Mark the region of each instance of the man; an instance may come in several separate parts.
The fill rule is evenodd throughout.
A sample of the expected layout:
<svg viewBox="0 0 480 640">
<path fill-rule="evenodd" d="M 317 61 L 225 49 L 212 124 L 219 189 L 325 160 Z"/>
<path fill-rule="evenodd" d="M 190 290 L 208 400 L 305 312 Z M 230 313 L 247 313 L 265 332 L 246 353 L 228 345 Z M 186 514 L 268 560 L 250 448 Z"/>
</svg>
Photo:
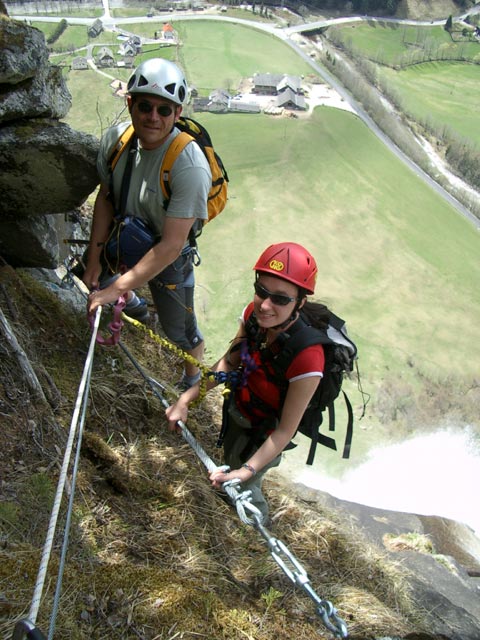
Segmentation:
<svg viewBox="0 0 480 640">
<path fill-rule="evenodd" d="M 93 314 L 98 306 L 114 302 L 122 295 L 127 297 L 127 307 L 135 306 L 136 295 L 132 290 L 148 283 L 164 332 L 171 341 L 198 360 L 203 359 L 204 343 L 194 314 L 194 282 L 192 250 L 188 241 L 189 232 L 197 221 L 207 220 L 207 200 L 211 182 L 211 174 L 208 162 L 196 142 L 189 143 L 176 159 L 170 174 L 171 198 L 165 211 L 160 181 L 160 169 L 165 152 L 179 131 L 175 126 L 187 96 L 187 85 L 182 72 L 173 62 L 156 58 L 142 62 L 129 79 L 127 87 L 127 104 L 139 146 L 134 154 L 125 207 L 126 214 L 141 219 L 159 240 L 137 263 L 112 281 L 105 280 L 102 257 L 105 243 L 108 239 L 115 211 L 114 204 L 119 202 L 122 189 L 122 180 L 127 164 L 128 150 L 121 155 L 113 171 L 113 190 L 110 185 L 111 172 L 108 166 L 108 160 L 119 138 L 130 123 L 124 123 L 111 128 L 102 136 L 97 163 L 101 184 L 95 203 L 86 269 L 82 279 L 90 290 L 104 286 L 89 295 L 88 312 Z M 200 373 L 196 365 L 186 362 L 181 386 L 188 388 L 199 379 Z"/>
</svg>

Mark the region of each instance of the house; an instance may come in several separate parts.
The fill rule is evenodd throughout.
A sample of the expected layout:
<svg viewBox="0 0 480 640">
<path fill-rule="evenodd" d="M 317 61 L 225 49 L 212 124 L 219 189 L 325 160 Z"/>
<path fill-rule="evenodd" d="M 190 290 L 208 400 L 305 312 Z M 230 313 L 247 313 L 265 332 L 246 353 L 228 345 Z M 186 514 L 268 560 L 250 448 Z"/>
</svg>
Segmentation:
<svg viewBox="0 0 480 640">
<path fill-rule="evenodd" d="M 301 79 L 297 76 L 284 75 L 280 81 L 277 86 L 277 91 L 279 94 L 287 89 L 291 89 L 294 93 L 299 94 L 303 93 L 301 85 Z"/>
<path fill-rule="evenodd" d="M 142 42 L 141 44 L 141 39 L 139 36 L 135 35 L 134 35 L 129 38 L 128 42 L 130 42 L 134 48 L 135 47 L 137 49 L 137 53 L 141 51 Z"/>
<path fill-rule="evenodd" d="M 137 54 L 137 50 L 135 46 L 129 41 L 126 41 L 120 45 L 118 51 L 119 55 L 120 55 L 124 57 L 132 57 L 132 58 Z"/>
<path fill-rule="evenodd" d="M 114 67 L 114 57 L 112 51 L 107 47 L 101 47 L 99 52 L 96 57 L 96 63 L 98 67 Z"/>
<path fill-rule="evenodd" d="M 171 40 L 172 42 L 175 38 L 175 32 L 171 24 L 167 22 L 163 24 L 162 31 L 162 38 L 166 40 Z"/>
<path fill-rule="evenodd" d="M 296 94 L 291 88 L 287 88 L 278 96 L 275 102 L 275 106 L 279 108 L 293 109 L 298 110 L 306 110 L 307 107 L 304 96 Z"/>
<path fill-rule="evenodd" d="M 121 66 L 128 68 L 133 68 L 135 65 L 135 61 L 134 57 L 129 55 L 125 55 L 122 62 L 124 63 Z M 116 66 L 120 66 L 120 62 L 118 62 Z"/>
<path fill-rule="evenodd" d="M 228 110 L 228 106 L 230 99 L 230 95 L 226 90 L 220 89 L 216 89 L 209 95 L 209 99 L 207 105 L 207 110 L 213 112 L 225 112 Z"/>
<path fill-rule="evenodd" d="M 289 89 L 298 94 L 302 93 L 301 84 L 301 79 L 297 76 L 292 76 L 284 74 L 267 74 L 255 74 L 253 77 L 253 87 L 252 92 L 261 95 L 278 95 L 284 91 Z"/>
<path fill-rule="evenodd" d="M 72 61 L 72 67 L 71 65 L 72 70 L 84 70 L 89 68 L 88 62 L 86 57 L 82 56 L 76 56 Z"/>
<path fill-rule="evenodd" d="M 277 95 L 278 92 L 277 87 L 281 81 L 284 76 L 280 74 L 273 74 L 267 73 L 263 74 L 257 73 L 253 75 L 253 85 L 252 92 L 257 94 L 264 95 Z"/>
<path fill-rule="evenodd" d="M 94 38 L 98 37 L 103 30 L 103 25 L 102 21 L 98 18 L 90 25 L 87 30 L 88 35 L 90 38 Z"/>
<path fill-rule="evenodd" d="M 247 102 L 240 100 L 230 100 L 228 107 L 228 112 L 237 113 L 261 113 L 261 108 L 259 104 L 251 102 Z"/>
</svg>

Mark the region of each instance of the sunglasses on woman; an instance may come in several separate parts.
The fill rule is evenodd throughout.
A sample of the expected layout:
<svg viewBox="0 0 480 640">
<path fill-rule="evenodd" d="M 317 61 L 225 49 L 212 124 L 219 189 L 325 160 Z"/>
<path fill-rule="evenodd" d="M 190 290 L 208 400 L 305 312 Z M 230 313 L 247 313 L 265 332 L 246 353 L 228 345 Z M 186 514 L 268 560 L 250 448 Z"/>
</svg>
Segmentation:
<svg viewBox="0 0 480 640">
<path fill-rule="evenodd" d="M 297 301 L 298 298 L 291 297 L 285 294 L 272 293 L 264 287 L 257 281 L 254 285 L 255 294 L 263 300 L 270 298 L 273 305 L 280 306 L 285 306 L 292 302 Z"/>
<path fill-rule="evenodd" d="M 156 108 L 158 115 L 162 117 L 166 117 L 170 116 L 173 112 L 173 108 L 169 105 L 165 104 L 158 105 L 156 106 L 147 101 L 144 100 L 137 102 L 137 107 L 141 114 L 148 114 L 152 112 Z"/>
</svg>

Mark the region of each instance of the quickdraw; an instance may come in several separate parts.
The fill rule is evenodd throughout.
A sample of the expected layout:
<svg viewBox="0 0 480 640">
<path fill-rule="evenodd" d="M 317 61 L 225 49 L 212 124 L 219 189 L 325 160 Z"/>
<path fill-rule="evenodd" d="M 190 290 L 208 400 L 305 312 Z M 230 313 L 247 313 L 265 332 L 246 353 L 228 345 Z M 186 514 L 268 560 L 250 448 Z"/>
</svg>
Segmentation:
<svg viewBox="0 0 480 640">
<path fill-rule="evenodd" d="M 120 339 L 120 333 L 124 323 L 122 320 L 123 313 L 126 303 L 125 299 L 122 295 L 113 307 L 113 318 L 107 327 L 111 335 L 107 338 L 98 333 L 97 332 L 96 342 L 104 346 L 113 346 L 117 345 Z M 91 329 L 93 329 L 95 321 L 95 316 L 91 313 L 88 317 Z"/>
</svg>

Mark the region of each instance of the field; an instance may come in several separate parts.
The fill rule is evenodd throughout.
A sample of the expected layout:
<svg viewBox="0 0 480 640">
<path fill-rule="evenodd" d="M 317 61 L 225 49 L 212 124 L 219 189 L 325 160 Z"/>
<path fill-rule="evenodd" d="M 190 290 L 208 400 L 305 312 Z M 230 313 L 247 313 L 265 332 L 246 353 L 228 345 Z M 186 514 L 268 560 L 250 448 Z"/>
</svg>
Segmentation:
<svg viewBox="0 0 480 640">
<path fill-rule="evenodd" d="M 417 26 L 375 21 L 370 21 L 367 23 L 347 25 L 335 28 L 349 44 L 363 56 L 381 64 L 392 65 L 400 64 L 408 61 L 409 54 L 413 54 L 424 51 L 434 51 L 443 52 L 444 56 L 460 55 L 473 61 L 480 59 L 480 43 L 462 35 L 458 32 L 454 32 L 452 36 L 441 26 Z"/>
<path fill-rule="evenodd" d="M 477 126 L 479 114 L 478 85 L 480 78 L 480 43 L 471 41 L 453 42 L 449 34 L 441 26 L 423 27 L 373 22 L 366 24 L 344 26 L 335 28 L 348 48 L 378 64 L 377 72 L 382 84 L 398 97 L 404 111 L 420 121 L 435 125 L 439 132 L 446 126 L 453 134 L 480 146 L 480 133 Z M 446 58 L 431 62 L 422 62 L 423 55 Z M 447 59 L 456 56 L 471 63 Z"/>
<path fill-rule="evenodd" d="M 475 143 L 480 149 L 480 131 L 477 125 L 479 121 L 480 113 L 479 93 L 480 69 L 479 65 L 450 62 L 433 62 L 412 66 L 400 71 L 395 71 L 389 68 L 383 68 L 379 71 L 388 84 L 401 96 L 403 107 L 407 113 L 411 113 L 422 122 L 436 123 L 438 129 L 446 127 L 464 139 Z"/>
<path fill-rule="evenodd" d="M 273 241 L 292 240 L 305 244 L 316 256 L 321 270 L 316 294 L 347 320 L 352 335 L 360 349 L 360 366 L 365 390 L 373 396 L 370 415 L 364 423 L 366 433 L 360 436 L 367 443 L 369 423 L 390 418 L 393 404 L 407 422 L 416 403 L 429 394 L 442 394 L 442 387 L 455 387 L 446 396 L 466 393 L 476 374 L 480 350 L 478 335 L 480 262 L 478 258 L 478 232 L 386 149 L 353 114 L 322 106 L 308 119 L 275 118 L 264 115 L 198 115 L 209 130 L 230 174 L 230 198 L 226 211 L 208 226 L 199 241 L 203 262 L 197 273 L 197 310 L 207 346 L 207 358 L 211 363 L 221 354 L 236 329 L 239 314 L 252 295 L 252 266 L 260 251 Z M 282 44 L 254 30 L 222 24 L 215 42 L 227 52 L 218 70 L 218 49 L 203 44 L 212 40 L 214 25 L 203 22 L 182 24 L 181 58 L 191 83 L 203 90 L 222 85 L 228 74 L 233 84 L 256 71 L 308 72 L 308 68 Z M 70 73 L 67 80 L 75 102 L 66 120 L 74 127 L 99 134 L 124 105 L 121 99 L 113 96 L 109 78 L 89 72 Z M 352 383 L 348 383 L 357 412 L 362 399 Z M 440 421 L 443 409 L 436 408 Z M 420 405 L 420 413 L 429 411 Z"/>
</svg>

